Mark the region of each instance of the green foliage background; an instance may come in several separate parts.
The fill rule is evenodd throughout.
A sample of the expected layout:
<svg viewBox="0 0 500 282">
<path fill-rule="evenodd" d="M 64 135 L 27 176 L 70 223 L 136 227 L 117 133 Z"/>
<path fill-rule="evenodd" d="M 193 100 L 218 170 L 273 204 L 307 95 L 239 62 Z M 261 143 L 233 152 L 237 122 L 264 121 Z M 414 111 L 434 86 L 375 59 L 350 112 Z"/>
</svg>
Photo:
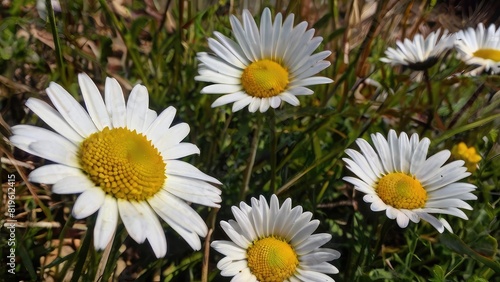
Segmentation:
<svg viewBox="0 0 500 282">
<path fill-rule="evenodd" d="M 33 168 L 43 165 L 45 161 L 13 148 L 8 141 L 11 126 L 22 123 L 47 126 L 23 105 L 27 98 L 34 97 L 49 101 L 44 91 L 50 81 L 56 81 L 81 100 L 76 74 L 83 72 L 89 74 L 101 89 L 107 76 L 116 77 L 127 95 L 134 84 L 144 84 L 150 92 L 150 107 L 158 112 L 169 106 L 177 108 L 176 122 L 186 122 L 192 127 L 187 141 L 200 147 L 201 155 L 185 159 L 222 182 L 222 207 L 219 211 L 195 206 L 214 233 L 209 239 L 226 239 L 217 222 L 233 218 L 229 208 L 253 197 L 275 193 L 282 200 L 290 196 L 294 205 L 301 205 L 321 221 L 318 231 L 331 233 L 334 239 L 325 246 L 341 251 L 342 257 L 332 263 L 341 271 L 332 277 L 337 281 L 500 281 L 500 267 L 498 250 L 499 226 L 500 165 L 498 135 L 500 120 L 500 77 L 496 75 L 466 75 L 473 69 L 455 58 L 454 50 L 449 52 L 429 71 L 429 80 L 418 81 L 410 69 L 389 66 L 379 61 L 387 47 L 395 47 L 395 40 L 443 27 L 453 32 L 480 22 L 500 24 L 497 3 L 485 1 L 469 8 L 466 1 L 384 1 L 340 0 L 318 1 L 105 1 L 61 1 L 61 11 L 40 18 L 34 0 L 2 1 L 0 13 L 0 101 L 1 112 L 2 200 L 6 200 L 7 174 L 16 174 L 17 256 L 16 279 L 27 281 L 90 281 L 94 280 L 141 281 L 230 281 L 218 273 L 216 264 L 222 255 L 209 249 L 195 252 L 171 229 L 164 223 L 168 242 L 168 255 L 156 260 L 147 243 L 139 245 L 128 238 L 123 227 L 119 227 L 116 239 L 102 277 L 96 277 L 103 253 L 93 250 L 92 231 L 95 215 L 79 222 L 69 216 L 75 197 L 52 194 L 49 186 L 27 182 L 27 176 Z M 251 114 L 246 108 L 233 114 L 229 106 L 210 108 L 216 96 L 199 94 L 206 84 L 193 80 L 197 73 L 196 52 L 208 51 L 207 40 L 215 30 L 231 37 L 229 14 L 239 15 L 246 6 L 258 18 L 263 7 L 270 7 L 273 13 L 296 14 L 295 23 L 306 20 L 324 40 L 319 50 L 332 50 L 331 66 L 320 74 L 334 79 L 334 84 L 314 86 L 315 95 L 300 98 L 301 106 L 284 105 L 275 111 Z M 402 230 L 381 212 L 373 213 L 351 186 L 341 179 L 350 174 L 341 159 L 346 148 L 358 149 L 353 142 L 377 132 L 386 135 L 390 128 L 431 138 L 430 155 L 461 142 L 476 148 L 482 157 L 479 168 L 467 181 L 476 185 L 478 201 L 469 201 L 475 210 L 466 212 L 469 221 L 447 216 L 455 234 L 440 234 L 424 221 Z M 3 261 L 8 251 L 6 231 L 3 227 L 0 242 Z M 1 263 L 0 273 L 6 273 L 6 264 Z"/>
</svg>

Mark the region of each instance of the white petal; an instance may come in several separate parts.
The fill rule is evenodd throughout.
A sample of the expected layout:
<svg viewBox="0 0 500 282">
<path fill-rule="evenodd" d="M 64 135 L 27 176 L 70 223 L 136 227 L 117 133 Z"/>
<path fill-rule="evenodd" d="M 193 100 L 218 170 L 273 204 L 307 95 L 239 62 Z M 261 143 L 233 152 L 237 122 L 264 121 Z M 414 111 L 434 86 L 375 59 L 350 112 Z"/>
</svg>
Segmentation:
<svg viewBox="0 0 500 282">
<path fill-rule="evenodd" d="M 222 96 L 218 98 L 212 103 L 211 107 L 216 107 L 235 102 L 245 98 L 249 96 L 244 92 L 240 91 L 237 92 L 225 95 Z"/>
<path fill-rule="evenodd" d="M 153 122 L 145 132 L 145 134 L 152 143 L 155 144 L 166 135 L 163 130 L 167 130 L 170 127 L 175 117 L 176 111 L 175 107 L 170 106 L 162 112 Z"/>
<path fill-rule="evenodd" d="M 44 158 L 58 163 L 68 165 L 66 166 L 79 167 L 79 159 L 76 152 L 74 150 L 74 146 L 64 146 L 68 143 L 53 142 L 49 141 L 38 141 L 30 144 L 29 147 L 34 153 L 34 154 Z"/>
<path fill-rule="evenodd" d="M 391 153 L 387 140 L 379 133 L 376 134 L 372 134 L 371 137 L 374 145 L 378 153 L 378 155 L 384 168 L 385 172 L 393 172 L 394 170 L 392 162 Z"/>
<path fill-rule="evenodd" d="M 320 233 L 318 234 L 314 234 L 310 236 L 304 241 L 299 245 L 295 247 L 295 250 L 299 256 L 300 255 L 306 254 L 318 248 L 326 243 L 331 240 L 332 236 L 330 234 L 326 233 Z"/>
<path fill-rule="evenodd" d="M 308 86 L 312 85 L 327 84 L 331 83 L 334 81 L 332 79 L 325 77 L 316 76 L 314 77 L 310 77 L 294 81 L 289 84 L 289 87 Z"/>
<path fill-rule="evenodd" d="M 122 89 L 117 80 L 114 78 L 107 77 L 105 85 L 105 101 L 106 107 L 110 117 L 113 128 L 121 128 L 126 127 L 127 123 L 127 113 L 125 101 Z"/>
<path fill-rule="evenodd" d="M 250 241 L 249 241 L 243 236 L 234 230 L 229 223 L 225 221 L 221 221 L 220 224 L 222 228 L 230 239 L 233 242 L 240 247 L 246 250 L 251 243 Z"/>
<path fill-rule="evenodd" d="M 46 123 L 52 128 L 60 134 L 66 138 L 74 143 L 78 143 L 83 140 L 82 136 L 75 131 L 66 121 L 61 115 L 60 113 L 43 101 L 35 98 L 29 98 L 26 103 L 27 108 L 28 107 L 42 119 Z"/>
<path fill-rule="evenodd" d="M 398 210 L 397 216 L 396 219 L 398 224 L 401 228 L 405 228 L 407 227 L 409 222 L 409 218 L 406 215 L 406 214 L 401 211 Z"/>
<path fill-rule="evenodd" d="M 371 168 L 370 162 L 372 162 L 372 160 L 370 159 L 366 159 L 363 155 L 356 151 L 351 149 L 346 149 L 345 152 L 355 163 L 355 164 L 347 160 L 346 161 L 349 165 L 351 167 L 357 171 L 358 171 L 357 175 L 361 178 L 360 174 L 364 175 L 363 179 L 366 178 L 370 181 L 366 181 L 366 182 L 371 184 L 377 182 L 379 178 L 379 175 L 375 174 L 375 173 Z"/>
<path fill-rule="evenodd" d="M 73 207 L 72 214 L 76 219 L 80 219 L 85 218 L 93 214 L 101 207 L 104 202 L 105 194 L 103 190 L 99 188 L 93 187 L 86 190 L 80 195 L 78 197 Z"/>
<path fill-rule="evenodd" d="M 243 62 L 239 60 L 237 56 L 236 56 L 228 49 L 222 44 L 217 41 L 217 40 L 210 38 L 208 40 L 208 45 L 211 50 L 219 57 L 221 58 L 235 67 L 243 69 L 247 66 L 243 63 Z"/>
<path fill-rule="evenodd" d="M 269 109 L 270 105 L 270 98 L 262 98 L 261 101 L 260 108 L 259 106 L 259 111 L 262 113 L 266 112 Z"/>
<path fill-rule="evenodd" d="M 438 232 L 443 233 L 445 228 L 442 222 L 431 215 L 427 213 L 423 212 L 417 212 L 418 216 L 429 223 L 435 228 L 436 228 Z"/>
<path fill-rule="evenodd" d="M 196 145 L 189 143 L 182 142 L 178 144 L 173 146 L 163 151 L 161 151 L 161 153 L 165 160 L 169 160 L 182 158 L 193 154 L 200 154 L 200 150 L 199 149 Z"/>
<path fill-rule="evenodd" d="M 390 130 L 388 136 L 388 142 L 390 150 L 390 154 L 392 158 L 392 162 L 394 170 L 398 172 L 402 172 L 401 164 L 400 159 L 401 153 L 400 155 L 399 140 L 395 131 L 394 130 Z M 401 135 L 405 134 L 406 137 L 406 133 L 401 133 Z"/>
<path fill-rule="evenodd" d="M 76 194 L 84 192 L 91 189 L 97 188 L 95 184 L 86 176 L 81 173 L 78 175 L 71 175 L 63 178 L 55 183 L 52 187 L 52 192 L 58 194 Z"/>
<path fill-rule="evenodd" d="M 311 238 L 311 234 L 316 230 L 319 225 L 319 220 L 313 220 L 309 222 L 304 226 L 292 237 L 290 241 L 293 245 L 297 245 L 301 243 L 305 240 Z"/>
<path fill-rule="evenodd" d="M 339 272 L 337 268 L 336 268 L 332 265 L 326 262 L 319 262 L 321 263 L 311 264 L 306 266 L 306 265 L 301 264 L 301 268 L 311 271 L 315 271 L 321 273 L 337 274 Z"/>
<path fill-rule="evenodd" d="M 284 101 L 294 106 L 298 106 L 300 103 L 300 102 L 296 96 L 287 92 L 282 92 L 284 93 L 279 94 L 279 97 Z"/>
<path fill-rule="evenodd" d="M 249 112 L 253 113 L 257 111 L 260 107 L 261 102 L 262 98 L 252 97 L 252 99 L 251 103 L 250 103 L 248 108 Z"/>
<path fill-rule="evenodd" d="M 247 261 L 245 260 L 242 260 L 238 261 L 231 261 L 231 263 L 226 265 L 223 269 L 222 267 L 221 275 L 224 276 L 233 276 L 238 274 L 244 269 L 248 267 Z M 239 280 L 241 281 L 250 281 L 248 280 Z M 218 266 L 222 266 L 222 264 L 218 264 Z M 238 280 L 234 280 L 237 281 L 239 281 Z"/>
<path fill-rule="evenodd" d="M 429 179 L 434 177 L 439 168 L 447 161 L 451 154 L 449 150 L 443 150 L 434 155 L 430 157 L 425 161 L 424 161 L 419 170 L 417 170 L 415 174 L 418 179 L 422 182 L 424 182 Z"/>
<path fill-rule="evenodd" d="M 58 134 L 48 130 L 30 125 L 16 125 L 11 128 L 12 132 L 14 135 L 10 137 L 10 141 L 17 147 L 27 152 L 58 163 L 73 167 L 80 167 L 77 154 L 78 149 L 76 145 Z"/>
<path fill-rule="evenodd" d="M 231 51 L 231 53 L 237 57 L 239 61 L 241 61 L 245 66 L 249 66 L 250 62 L 241 48 L 238 44 L 231 39 L 225 36 L 219 32 L 215 31 L 214 34 L 219 40 L 227 49 Z"/>
<path fill-rule="evenodd" d="M 149 109 L 148 109 L 146 113 L 146 117 L 144 125 L 142 130 L 140 131 L 143 132 L 143 133 L 147 131 L 151 125 L 156 119 L 158 115 L 157 115 L 156 111 Z"/>
<path fill-rule="evenodd" d="M 62 116 L 71 127 L 83 137 L 87 137 L 93 133 L 97 131 L 97 129 L 87 112 L 83 108 L 65 89 L 56 83 L 51 82 L 49 86 L 46 90 L 46 92 L 49 97 L 54 105 Z"/>
<path fill-rule="evenodd" d="M 272 56 L 273 36 L 273 29 L 271 17 L 271 13 L 268 7 L 262 12 L 261 19 L 259 29 L 261 42 L 259 43 L 261 47 L 261 58 L 269 58 Z"/>
<path fill-rule="evenodd" d="M 132 239 L 133 239 L 138 243 L 142 243 L 146 240 L 147 223 L 144 219 L 139 206 L 138 202 L 132 202 L 125 200 L 121 199 L 117 199 L 118 203 L 118 211 L 127 231 Z"/>
<path fill-rule="evenodd" d="M 287 90 L 290 94 L 297 95 L 310 95 L 314 93 L 315 92 L 310 89 L 305 87 L 295 87 Z"/>
<path fill-rule="evenodd" d="M 206 236 L 208 229 L 204 221 L 196 211 L 184 201 L 173 195 L 165 191 L 160 191 L 153 197 L 148 200 L 148 201 L 154 209 L 168 224 L 172 221 L 187 231 L 197 233 L 196 238 L 199 244 L 199 240 L 198 236 Z"/>
<path fill-rule="evenodd" d="M 168 160 L 166 163 L 166 171 L 167 175 L 175 175 L 179 176 L 192 178 L 210 182 L 217 184 L 223 184 L 215 178 L 208 175 L 204 173 L 194 166 L 186 162 L 177 160 Z"/>
<path fill-rule="evenodd" d="M 190 129 L 189 125 L 186 123 L 179 123 L 170 128 L 162 130 L 163 136 L 158 139 L 153 145 L 160 151 L 165 151 L 174 146 L 180 144 L 181 141 L 189 135 Z"/>
<path fill-rule="evenodd" d="M 202 94 L 223 94 L 234 93 L 239 91 L 242 90 L 242 86 L 238 84 L 239 85 L 223 84 L 213 84 L 203 88 L 201 91 Z"/>
<path fill-rule="evenodd" d="M 334 282 L 334 280 L 330 277 L 322 273 L 321 273 L 314 271 L 303 270 L 299 268 L 297 268 L 297 273 L 295 274 L 301 281 L 316 282 Z"/>
<path fill-rule="evenodd" d="M 136 85 L 132 90 L 128 99 L 126 108 L 127 112 L 127 128 L 132 131 L 135 130 L 139 133 L 142 133 L 145 124 L 147 112 L 149 105 L 149 98 L 147 90 L 145 86 L 141 85 Z"/>
<path fill-rule="evenodd" d="M 235 112 L 239 111 L 240 110 L 248 105 L 252 102 L 253 98 L 252 96 L 248 96 L 244 98 L 235 102 L 232 107 L 232 111 Z M 214 107 L 213 104 L 212 107 Z"/>
<path fill-rule="evenodd" d="M 211 247 L 215 249 L 217 251 L 229 257 L 234 260 L 243 259 L 245 259 L 247 255 L 246 250 L 241 248 L 233 242 L 229 241 L 215 241 L 211 243 Z"/>
<path fill-rule="evenodd" d="M 218 203 L 222 202 L 220 197 L 221 191 L 212 185 L 203 181 L 171 175 L 167 177 L 165 185 L 165 189 L 169 192 L 187 201 L 196 203 L 212 207 L 219 207 Z"/>
<path fill-rule="evenodd" d="M 111 121 L 108 114 L 107 110 L 101 95 L 97 87 L 87 74 L 81 72 L 78 76 L 79 83 L 83 98 L 89 114 L 91 118 L 98 130 L 101 130 L 106 127 L 111 127 Z"/>
<path fill-rule="evenodd" d="M 231 209 L 231 210 L 239 226 L 241 227 L 242 231 L 242 235 L 243 235 L 247 238 L 257 238 L 257 234 L 256 234 L 252 224 L 247 216 L 239 209 L 234 206 Z"/>
<path fill-rule="evenodd" d="M 80 169 L 59 164 L 48 164 L 50 165 L 45 165 L 34 170 L 29 174 L 29 181 L 38 183 L 53 184 L 59 181 L 64 178 L 71 176 L 84 176 Z"/>
<path fill-rule="evenodd" d="M 197 59 L 205 64 L 205 66 L 211 70 L 215 71 L 217 73 L 240 79 L 243 71 L 240 69 L 233 67 L 225 62 L 225 61 L 217 57 L 211 56 L 207 54 L 203 53 L 198 53 Z"/>
<path fill-rule="evenodd" d="M 138 203 L 138 210 L 142 218 L 145 223 L 146 231 L 145 229 L 146 237 L 154 252 L 156 257 L 160 258 L 165 256 L 167 252 L 167 246 L 165 234 L 158 218 L 151 208 L 147 203 L 143 201 Z"/>
<path fill-rule="evenodd" d="M 94 245 L 97 250 L 105 249 L 111 240 L 114 235 L 116 228 L 118 220 L 118 211 L 116 199 L 110 196 L 106 195 L 104 199 L 104 202 L 98 213 L 96 224 L 94 228 Z"/>
<path fill-rule="evenodd" d="M 218 73 L 210 69 L 199 69 L 203 66 L 199 66 L 198 72 L 201 74 L 197 76 L 195 76 L 195 80 L 198 81 L 217 83 L 224 84 L 241 84 L 241 79 L 236 77 L 230 76 L 223 74 Z"/>
<path fill-rule="evenodd" d="M 357 138 L 356 142 L 359 148 L 361 149 L 362 153 L 367 160 L 369 160 L 369 164 L 371 168 L 376 176 L 380 176 L 384 172 L 382 164 L 380 161 L 379 157 L 372 147 L 371 147 L 367 141 L 361 138 Z"/>
<path fill-rule="evenodd" d="M 418 170 L 420 169 L 426 158 L 428 149 L 430 144 L 430 140 L 427 138 L 423 138 L 418 144 L 414 152 L 411 160 L 410 169 L 410 173 L 414 175 L 415 175 Z"/>
<path fill-rule="evenodd" d="M 270 106 L 273 108 L 278 108 L 281 104 L 282 101 L 279 96 L 274 96 L 270 98 Z"/>
</svg>

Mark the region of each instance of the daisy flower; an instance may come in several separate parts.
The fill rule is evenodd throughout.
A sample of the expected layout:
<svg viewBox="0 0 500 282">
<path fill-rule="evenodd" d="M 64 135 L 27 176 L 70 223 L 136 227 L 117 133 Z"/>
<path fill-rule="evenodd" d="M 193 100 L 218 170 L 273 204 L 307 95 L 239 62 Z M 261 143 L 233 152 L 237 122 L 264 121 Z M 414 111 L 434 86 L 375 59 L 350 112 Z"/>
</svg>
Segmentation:
<svg viewBox="0 0 500 282">
<path fill-rule="evenodd" d="M 478 65 L 484 67 L 488 72 L 491 68 L 492 73 L 500 73 L 500 27 L 496 29 L 495 25 L 491 24 L 486 31 L 484 24 L 480 23 L 475 30 L 471 28 L 459 31 L 456 36 L 456 40 L 455 47 L 458 52 L 458 57 L 467 64 L 472 65 Z"/>
<path fill-rule="evenodd" d="M 346 149 L 346 154 L 352 158 L 343 158 L 348 167 L 357 177 L 343 177 L 344 180 L 354 185 L 355 189 L 366 194 L 363 198 L 364 202 L 371 203 L 371 211 L 385 211 L 388 218 L 397 220 L 398 225 L 402 228 L 406 228 L 410 220 L 416 224 L 422 219 L 428 222 L 441 233 L 446 229 L 452 232 L 451 228 L 447 221 L 442 218 L 438 219 L 430 214 L 447 214 L 456 216 L 464 219 L 469 219 L 461 209 L 473 210 L 471 206 L 463 200 L 476 200 L 478 198 L 470 192 L 476 189 L 474 185 L 457 181 L 470 175 L 461 159 L 444 165 L 452 153 L 448 150 L 444 150 L 426 159 L 430 141 L 427 137 L 420 140 L 418 134 L 413 134 L 409 139 L 406 133 L 401 133 L 399 138 L 394 130 L 390 130 L 387 141 L 380 133 L 372 134 L 371 138 L 374 144 L 376 151 L 363 139 L 359 138 L 355 141 L 361 149 L 361 153 L 351 149 Z"/>
<path fill-rule="evenodd" d="M 217 266 L 221 271 L 221 276 L 234 276 L 231 281 L 243 281 L 247 282 L 258 281 L 265 282 L 300 281 L 335 281 L 323 273 L 334 274 L 338 273 L 338 269 L 327 262 L 340 257 L 340 252 L 327 248 L 319 248 L 331 239 L 331 235 L 326 233 L 312 234 L 320 224 L 318 220 L 311 220 L 312 213 L 302 211 L 302 206 L 291 207 L 291 198 L 286 199 L 280 208 L 277 196 L 273 194 L 269 205 L 262 195 L 259 200 L 255 198 L 251 198 L 251 207 L 241 201 L 239 208 L 233 205 L 232 210 L 235 220 L 221 221 L 221 226 L 231 241 L 213 241 L 211 247 L 226 256 L 218 262 Z"/>
<path fill-rule="evenodd" d="M 25 104 L 56 132 L 30 125 L 17 125 L 12 128 L 13 135 L 9 139 L 15 146 L 27 152 L 54 162 L 36 169 L 29 176 L 30 181 L 49 184 L 53 184 L 52 191 L 58 194 L 80 194 L 73 206 L 72 215 L 79 220 L 98 212 L 94 233 L 94 244 L 96 249 L 105 249 L 113 236 L 120 217 L 129 235 L 138 243 L 142 243 L 147 239 L 157 257 L 166 255 L 167 247 L 165 235 L 156 213 L 186 240 L 193 249 L 198 250 L 202 247 L 199 236 L 207 236 L 207 227 L 202 219 L 185 201 L 212 207 L 219 207 L 221 191 L 207 182 L 221 184 L 218 180 L 202 172 L 190 164 L 177 159 L 200 152 L 194 144 L 181 142 L 189 133 L 189 126 L 185 122 L 171 126 L 177 109 L 168 107 L 158 117 L 156 112 L 148 108 L 148 92 L 144 86 L 138 85 L 133 88 L 126 104 L 120 85 L 113 77 L 106 79 L 104 101 L 97 87 L 86 74 L 80 74 L 78 78 L 87 111 L 61 86 L 52 82 L 46 91 L 56 110 L 40 99 L 30 98 Z"/>
<path fill-rule="evenodd" d="M 234 102 L 232 110 L 237 111 L 247 106 L 250 112 L 260 111 L 265 113 L 270 107 L 277 108 L 284 101 L 294 106 L 300 105 L 297 95 L 310 95 L 314 92 L 305 86 L 320 84 L 331 83 L 331 79 L 324 77 L 311 77 L 329 66 L 330 62 L 323 60 L 332 53 L 325 51 L 311 55 L 322 41 L 322 37 L 314 37 L 314 29 L 307 30 L 307 22 L 302 22 L 293 28 L 294 14 L 289 15 L 282 23 L 282 16 L 279 12 L 272 23 L 270 10 L 266 7 L 262 14 L 259 28 L 248 10 L 243 11 L 243 23 L 239 22 L 235 16 L 231 16 L 230 21 L 236 42 L 218 32 L 213 32 L 217 39 L 209 38 L 207 43 L 214 54 L 203 52 L 198 53 L 197 57 L 200 62 L 196 80 L 215 83 L 203 88 L 201 93 L 210 94 L 226 94 L 213 101 L 212 108 Z"/>
<path fill-rule="evenodd" d="M 417 34 L 411 41 L 407 38 L 402 42 L 398 40 L 396 43 L 397 49 L 389 47 L 385 52 L 386 57 L 379 60 L 392 65 L 401 65 L 408 66 L 411 70 L 422 71 L 428 69 L 437 63 L 439 57 L 447 50 L 453 47 L 454 41 L 454 35 L 449 35 L 446 29 L 442 34 L 440 29 L 431 33 L 425 38 L 421 34 Z"/>
</svg>

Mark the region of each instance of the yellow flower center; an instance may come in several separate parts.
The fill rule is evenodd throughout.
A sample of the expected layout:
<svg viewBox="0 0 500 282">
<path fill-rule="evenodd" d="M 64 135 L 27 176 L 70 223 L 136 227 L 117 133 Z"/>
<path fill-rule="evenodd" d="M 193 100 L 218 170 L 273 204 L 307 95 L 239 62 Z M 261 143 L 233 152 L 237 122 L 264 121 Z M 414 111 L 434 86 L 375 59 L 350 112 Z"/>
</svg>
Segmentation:
<svg viewBox="0 0 500 282">
<path fill-rule="evenodd" d="M 247 94 L 254 97 L 265 98 L 279 95 L 281 93 L 285 90 L 289 82 L 288 77 L 288 72 L 282 65 L 270 60 L 265 59 L 251 63 L 243 72 L 241 79 L 242 85 Z"/>
<path fill-rule="evenodd" d="M 254 241 L 247 251 L 248 261 L 248 266 L 252 274 L 256 276 L 257 280 L 261 282 L 281 282 L 293 275 L 299 262 L 296 254 L 292 247 L 284 240 L 274 237 L 268 237 Z"/>
<path fill-rule="evenodd" d="M 477 168 L 477 164 L 482 160 L 481 156 L 477 153 L 475 148 L 473 147 L 467 147 L 467 146 L 464 142 L 460 142 L 459 144 L 454 146 L 452 150 L 452 153 L 455 158 L 458 159 L 464 160 L 467 168 L 470 172 L 474 172 Z"/>
<path fill-rule="evenodd" d="M 427 193 L 418 180 L 410 176 L 403 173 L 398 172 L 396 173 L 391 173 L 382 177 L 379 181 L 376 190 L 377 193 L 384 203 L 398 209 L 414 209 L 423 207 L 425 205 L 427 198 Z"/>
<path fill-rule="evenodd" d="M 487 59 L 497 62 L 500 62 L 500 50 L 496 49 L 479 49 L 472 54 L 476 57 Z"/>
<path fill-rule="evenodd" d="M 157 193 L 162 187 L 166 179 L 165 172 L 166 165 L 162 157 L 159 152 L 145 136 L 129 130 L 125 128 L 118 128 L 110 129 L 106 127 L 102 131 L 92 134 L 82 142 L 79 153 L 82 168 L 96 185 L 103 189 L 108 194 L 116 198 L 128 200 L 142 201 L 147 199 Z"/>
</svg>

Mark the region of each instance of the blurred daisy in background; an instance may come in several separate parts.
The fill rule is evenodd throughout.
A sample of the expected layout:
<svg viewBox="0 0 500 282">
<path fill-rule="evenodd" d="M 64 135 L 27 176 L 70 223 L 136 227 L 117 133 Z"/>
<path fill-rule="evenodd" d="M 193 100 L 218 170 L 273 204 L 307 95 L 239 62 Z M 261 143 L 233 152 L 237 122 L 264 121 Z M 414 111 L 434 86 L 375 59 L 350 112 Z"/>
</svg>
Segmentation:
<svg viewBox="0 0 500 282">
<path fill-rule="evenodd" d="M 427 137 L 419 140 L 419 135 L 413 134 L 410 139 L 405 132 L 398 137 L 395 131 L 390 130 L 387 141 L 381 133 L 370 135 L 376 150 L 365 140 L 358 137 L 356 141 L 362 153 L 348 148 L 345 153 L 351 158 L 343 158 L 347 166 L 357 177 L 344 176 L 344 180 L 354 185 L 356 190 L 365 193 L 363 200 L 371 205 L 371 211 L 385 211 L 388 218 L 397 220 L 398 225 L 402 228 L 406 228 L 410 220 L 416 224 L 422 219 L 428 222 L 441 233 L 446 229 L 453 232 L 449 224 L 444 218 L 438 219 L 430 214 L 447 214 L 456 216 L 464 219 L 468 219 L 466 215 L 461 209 L 473 210 L 471 206 L 463 200 L 476 200 L 478 198 L 470 192 L 476 189 L 475 185 L 458 181 L 470 175 L 461 159 L 444 165 L 451 155 L 450 150 L 443 150 L 428 158 L 427 157 L 430 141 Z"/>
<path fill-rule="evenodd" d="M 294 106 L 299 105 L 298 95 L 310 95 L 314 92 L 305 86 L 332 83 L 331 79 L 324 77 L 312 76 L 330 66 L 330 61 L 323 60 L 330 55 L 330 50 L 312 54 L 322 42 L 322 37 L 314 37 L 314 29 L 307 30 L 307 22 L 302 22 L 293 28 L 294 15 L 290 14 L 283 22 L 281 12 L 276 15 L 274 22 L 272 22 L 270 9 L 266 8 L 262 14 L 259 28 L 248 10 L 244 10 L 242 23 L 233 15 L 230 19 L 232 29 L 236 42 L 218 32 L 213 32 L 217 39 L 209 38 L 208 45 L 214 54 L 203 52 L 198 53 L 197 57 L 200 62 L 198 70 L 199 74 L 195 80 L 215 83 L 203 88 L 201 93 L 208 94 L 225 94 L 214 101 L 212 107 L 233 103 L 232 111 L 237 111 L 247 106 L 250 112 L 260 111 L 265 113 L 270 107 L 277 108 L 284 101 Z"/>
<path fill-rule="evenodd" d="M 454 36 L 449 34 L 447 30 L 443 30 L 442 34 L 440 28 L 439 30 L 432 32 L 424 38 L 422 34 L 418 34 L 411 40 L 405 38 L 403 42 L 398 40 L 396 43 L 397 49 L 390 47 L 385 51 L 385 57 L 379 60 L 383 62 L 394 66 L 397 65 L 401 65 L 406 66 L 415 71 L 423 71 L 435 65 L 442 54 L 453 47 L 454 43 Z"/>
<path fill-rule="evenodd" d="M 277 195 L 272 195 L 269 205 L 262 195 L 260 199 L 252 198 L 250 207 L 242 201 L 239 207 L 233 206 L 232 211 L 236 220 L 221 221 L 221 226 L 231 241 L 213 241 L 211 247 L 226 256 L 218 262 L 217 266 L 221 271 L 221 276 L 234 276 L 232 281 L 335 281 L 323 273 L 334 274 L 338 273 L 338 269 L 327 262 L 339 258 L 341 254 L 336 250 L 320 247 L 331 240 L 331 235 L 326 233 L 312 234 L 319 225 L 319 220 L 311 220 L 312 213 L 303 211 L 301 206 L 291 207 L 291 198 L 286 199 L 280 208 Z"/>
<path fill-rule="evenodd" d="M 119 216 L 129 234 L 137 243 L 142 243 L 147 239 L 157 257 L 163 257 L 168 250 L 165 235 L 156 213 L 184 238 L 193 249 L 198 250 L 202 247 L 199 236 L 207 236 L 207 227 L 204 221 L 186 202 L 190 202 L 212 207 L 219 207 L 221 191 L 209 183 L 221 184 L 218 180 L 202 172 L 190 164 L 177 159 L 200 152 L 194 144 L 181 142 L 190 132 L 189 124 L 183 123 L 171 126 L 177 110 L 171 106 L 158 115 L 147 107 L 149 96 L 146 88 L 140 84 L 134 87 L 126 104 L 120 85 L 113 77 L 106 80 L 104 101 L 97 87 L 86 74 L 80 74 L 78 78 L 87 111 L 61 86 L 52 82 L 46 91 L 56 110 L 40 99 L 30 98 L 26 105 L 57 132 L 30 125 L 17 125 L 12 128 L 13 135 L 9 139 L 15 146 L 27 152 L 54 162 L 34 170 L 29 176 L 30 181 L 49 184 L 53 184 L 52 191 L 58 194 L 69 194 L 80 193 L 72 209 L 72 215 L 79 220 L 98 212 L 94 233 L 94 244 L 96 249 L 104 249 L 114 236 Z"/>
<path fill-rule="evenodd" d="M 453 146 L 451 152 L 454 158 L 464 160 L 465 162 L 465 166 L 467 167 L 468 171 L 473 172 L 478 168 L 478 164 L 481 160 L 482 158 L 481 157 L 473 146 L 469 147 L 463 142 L 461 142 L 458 144 Z"/>
<path fill-rule="evenodd" d="M 472 65 L 476 65 L 487 71 L 491 70 L 492 74 L 500 73 L 500 27 L 497 29 L 493 23 L 486 30 L 484 25 L 481 23 L 474 29 L 470 27 L 465 30 L 459 31 L 456 35 L 456 40 L 455 47 L 458 53 L 458 57 L 467 64 Z"/>
</svg>

